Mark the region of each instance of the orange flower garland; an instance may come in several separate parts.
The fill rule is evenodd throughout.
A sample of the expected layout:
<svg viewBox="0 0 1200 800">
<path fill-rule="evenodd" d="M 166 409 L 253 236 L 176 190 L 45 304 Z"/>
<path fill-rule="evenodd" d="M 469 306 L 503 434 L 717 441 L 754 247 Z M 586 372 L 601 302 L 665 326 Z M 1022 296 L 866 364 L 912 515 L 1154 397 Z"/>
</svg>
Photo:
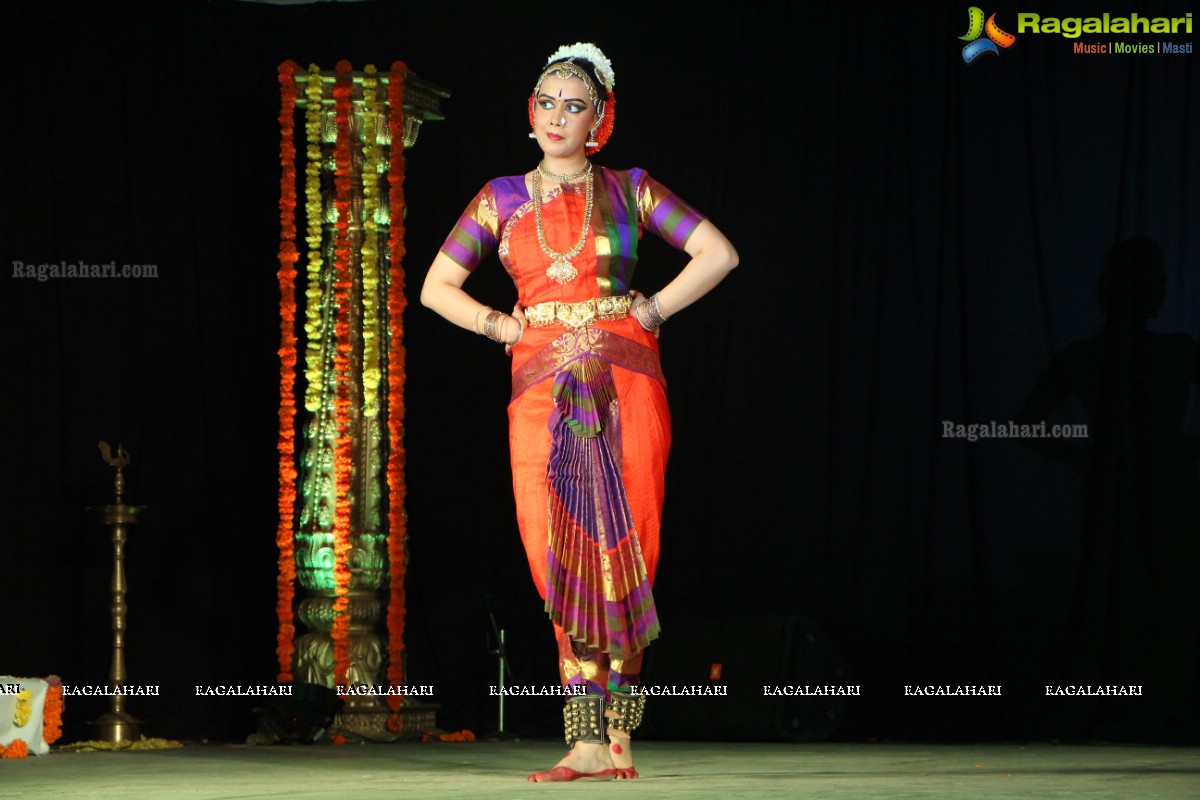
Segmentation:
<svg viewBox="0 0 1200 800">
<path fill-rule="evenodd" d="M 15 739 L 6 747 L 0 744 L 0 758 L 7 759 L 26 758 L 28 755 L 28 748 L 26 743 L 20 739 Z"/>
<path fill-rule="evenodd" d="M 43 731 L 42 738 L 48 744 L 52 744 L 60 738 L 62 733 L 61 729 L 63 708 L 63 690 L 61 684 L 57 685 L 51 685 L 47 692 L 44 702 L 43 715 Z"/>
<path fill-rule="evenodd" d="M 403 337 L 403 314 L 405 307 L 403 259 L 404 253 L 404 116 L 403 112 L 404 80 L 408 70 L 404 62 L 396 61 L 391 66 L 388 86 L 390 139 L 391 143 L 389 174 L 389 220 L 390 280 L 388 285 L 387 314 L 389 328 L 388 379 L 388 415 L 389 443 L 387 473 L 389 504 L 388 546 L 390 575 L 390 593 L 387 615 L 389 664 L 387 677 L 391 686 L 404 686 L 403 640 L 405 621 L 405 603 L 406 535 L 404 449 L 403 443 L 405 356 Z M 387 702 L 392 712 L 387 723 L 388 730 L 399 732 L 402 723 L 398 713 L 404 699 L 399 695 L 388 695 Z"/>
<path fill-rule="evenodd" d="M 476 740 L 475 734 L 470 729 L 463 729 L 458 732 L 437 734 L 436 740 L 446 742 L 472 742 Z M 421 742 L 426 743 L 434 741 L 436 735 L 431 732 L 428 732 L 422 735 Z"/>
<path fill-rule="evenodd" d="M 350 430 L 350 293 L 352 288 L 350 226 L 351 153 L 349 120 L 351 109 L 352 84 L 350 62 L 343 60 L 336 65 L 334 100 L 337 137 L 334 149 L 335 173 L 335 206 L 337 210 L 335 229 L 335 288 L 336 308 L 334 369 L 337 388 L 334 404 L 336 430 L 334 451 L 335 507 L 333 537 L 335 598 L 332 631 L 334 662 L 333 681 L 335 686 L 348 686 L 350 613 L 349 594 L 351 575 L 348 562 L 351 524 L 350 479 L 352 452 L 352 438 Z"/>
<path fill-rule="evenodd" d="M 277 545 L 279 549 L 277 584 L 277 613 L 279 628 L 277 636 L 278 680 L 285 683 L 292 680 L 291 672 L 295 630 L 293 612 L 295 570 L 294 553 L 294 517 L 296 494 L 295 438 L 294 419 L 296 412 L 294 393 L 296 358 L 296 340 L 294 329 L 296 310 L 295 291 L 296 265 L 299 255 L 295 248 L 296 158 L 293 134 L 296 93 L 294 75 L 301 67 L 289 60 L 282 63 L 278 70 L 281 93 L 280 123 L 281 131 L 280 154 L 281 173 L 280 196 L 280 239 L 278 280 L 280 292 L 281 341 L 279 353 L 281 363 L 279 425 L 279 480 Z"/>
</svg>

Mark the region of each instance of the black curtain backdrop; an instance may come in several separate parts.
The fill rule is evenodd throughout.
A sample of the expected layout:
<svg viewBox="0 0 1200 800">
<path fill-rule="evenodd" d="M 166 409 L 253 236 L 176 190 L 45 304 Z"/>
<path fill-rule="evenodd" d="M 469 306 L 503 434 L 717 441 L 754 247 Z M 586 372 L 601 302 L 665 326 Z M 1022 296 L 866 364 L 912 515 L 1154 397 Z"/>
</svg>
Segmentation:
<svg viewBox="0 0 1200 800">
<path fill-rule="evenodd" d="M 96 447 L 101 438 L 129 449 L 127 501 L 149 506 L 128 544 L 130 682 L 161 686 L 161 696 L 130 701 L 150 736 L 240 741 L 254 729 L 253 700 L 196 697 L 195 685 L 273 682 L 278 366 L 278 64 L 388 66 L 394 59 L 451 92 L 445 121 L 427 123 L 407 160 L 407 280 L 408 682 L 434 685 L 443 728 L 495 729 L 489 609 L 506 632 L 517 683 L 555 684 L 554 644 L 517 538 L 506 461 L 507 360 L 495 346 L 445 323 L 416 302 L 424 271 L 464 205 L 487 179 L 533 168 L 524 104 L 542 62 L 560 43 L 595 40 L 613 59 L 618 83 L 616 135 L 597 162 L 616 168 L 642 166 L 711 217 L 740 249 L 741 265 L 714 293 L 667 324 L 661 342 L 675 421 L 658 586 L 663 654 L 687 649 L 686 630 L 732 635 L 774 619 L 796 618 L 846 666 L 836 683 L 860 685 L 833 737 L 926 740 L 1047 738 L 1174 742 L 1197 741 L 1198 412 L 1200 117 L 1196 55 L 1081 55 L 1062 35 L 1017 33 L 1015 14 L 1183 16 L 1188 2 L 987 6 L 1017 44 L 967 65 L 961 57 L 968 5 L 742 4 L 705 12 L 699 5 L 605 3 L 595 9 L 369 2 L 282 6 L 229 2 L 29 7 L 0 11 L 3 226 L 0 242 L 0 352 L 6 426 L 0 548 L 7 623 L 0 644 L 0 674 L 59 675 L 72 684 L 103 684 L 110 652 L 108 531 L 83 510 L 112 500 L 112 474 Z M 1088 438 L 1053 441 L 946 437 L 947 426 L 995 422 L 1088 423 Z M 157 279 L 40 281 L 17 276 L 16 263 L 156 264 Z M 555 736 L 555 699 L 510 701 L 509 730 Z M 681 253 L 647 240 L 636 284 L 650 294 L 682 266 Z M 1142 684 L 1141 698 L 1047 698 L 1047 684 Z M 480 300 L 504 308 L 516 295 L 494 260 L 467 284 Z M 1002 685 L 1001 698 L 913 698 L 905 685 Z M 77 698 L 67 707 L 66 738 L 88 738 L 105 702 Z M 715 720 L 761 689 L 742 684 L 712 707 Z M 1080 41 L 1195 41 L 1180 35 L 1084 36 Z M 768 634 L 745 658 L 776 658 Z"/>
</svg>

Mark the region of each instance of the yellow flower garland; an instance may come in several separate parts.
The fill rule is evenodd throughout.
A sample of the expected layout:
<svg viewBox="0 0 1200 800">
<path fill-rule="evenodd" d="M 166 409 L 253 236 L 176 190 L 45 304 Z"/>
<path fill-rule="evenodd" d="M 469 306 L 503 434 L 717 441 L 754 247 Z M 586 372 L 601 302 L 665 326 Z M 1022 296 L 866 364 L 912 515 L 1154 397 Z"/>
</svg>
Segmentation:
<svg viewBox="0 0 1200 800">
<path fill-rule="evenodd" d="M 307 226 L 306 239 L 308 247 L 305 319 L 307 384 L 305 396 L 305 408 L 313 414 L 320 409 L 322 391 L 323 359 L 323 323 L 324 307 L 321 281 L 324 208 L 321 193 L 322 147 L 323 141 L 323 108 L 324 86 L 320 68 L 310 63 L 305 91 L 306 99 L 306 136 L 305 205 Z"/>
<path fill-rule="evenodd" d="M 16 705 L 14 710 L 13 723 L 16 727 L 22 727 L 28 723 L 32 716 L 32 692 L 27 689 L 20 691 L 17 695 Z"/>
<path fill-rule="evenodd" d="M 377 416 L 379 409 L 378 391 L 382 375 L 379 363 L 378 311 L 379 287 L 378 254 L 378 225 L 376 219 L 380 204 L 379 189 L 379 172 L 382 159 L 377 133 L 380 111 L 377 100 L 376 66 L 369 64 L 364 67 L 365 76 L 362 81 L 364 114 L 363 121 L 363 133 L 364 137 L 362 177 L 364 202 L 363 213 L 364 239 L 360 249 L 362 277 L 363 397 L 363 414 L 368 417 Z"/>
</svg>

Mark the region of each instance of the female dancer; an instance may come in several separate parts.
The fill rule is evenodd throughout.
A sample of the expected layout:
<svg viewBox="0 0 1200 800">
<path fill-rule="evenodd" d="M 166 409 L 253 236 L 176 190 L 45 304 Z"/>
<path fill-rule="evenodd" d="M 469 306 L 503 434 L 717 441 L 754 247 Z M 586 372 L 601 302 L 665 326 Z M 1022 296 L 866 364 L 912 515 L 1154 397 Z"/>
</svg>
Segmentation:
<svg viewBox="0 0 1200 800">
<path fill-rule="evenodd" d="M 553 768 L 528 776 L 535 781 L 636 777 L 629 736 L 641 720 L 646 695 L 636 693 L 643 653 L 660 630 L 651 590 L 658 558 L 663 482 L 671 434 L 657 339 L 660 325 L 714 288 L 739 263 L 735 249 L 716 227 L 642 170 L 616 171 L 595 165 L 586 157 L 600 151 L 612 132 L 614 119 L 613 70 L 609 61 L 595 45 L 576 43 L 554 53 L 538 77 L 529 104 L 532 133 L 544 157 L 528 174 L 490 180 L 469 205 L 430 267 L 420 301 L 456 325 L 503 344 L 514 360 L 509 410 L 511 466 L 519 526 L 532 574 L 557 634 L 560 673 L 566 694 L 565 737 L 572 750 Z M 639 236 L 648 229 L 691 257 L 674 279 L 650 299 L 631 288 Z M 462 289 L 466 280 L 493 249 L 516 285 L 519 300 L 511 316 L 482 305 Z"/>
</svg>

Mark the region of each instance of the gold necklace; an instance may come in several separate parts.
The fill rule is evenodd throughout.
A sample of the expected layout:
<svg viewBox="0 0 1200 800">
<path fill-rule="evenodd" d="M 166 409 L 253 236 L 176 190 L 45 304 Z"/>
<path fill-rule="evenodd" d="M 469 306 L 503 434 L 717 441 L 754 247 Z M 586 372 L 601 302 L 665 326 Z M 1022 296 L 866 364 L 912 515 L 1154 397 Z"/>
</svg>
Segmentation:
<svg viewBox="0 0 1200 800">
<path fill-rule="evenodd" d="M 552 260 L 552 264 L 545 272 L 548 278 L 563 286 L 578 277 L 578 271 L 570 261 L 578 256 L 585 246 L 592 216 L 594 196 L 594 179 L 590 163 L 581 171 L 585 173 L 585 209 L 582 229 L 578 240 L 572 249 L 566 252 L 558 252 L 549 248 L 545 234 L 542 212 L 541 168 L 535 171 L 532 178 L 533 196 L 538 243 L 544 254 Z"/>
<path fill-rule="evenodd" d="M 578 171 L 568 175 L 563 175 L 552 172 L 544 167 L 544 161 L 539 163 L 537 170 L 541 175 L 561 183 L 570 183 L 577 182 L 590 173 L 592 169 L 592 165 L 590 161 L 585 160 L 585 166 Z"/>
</svg>

